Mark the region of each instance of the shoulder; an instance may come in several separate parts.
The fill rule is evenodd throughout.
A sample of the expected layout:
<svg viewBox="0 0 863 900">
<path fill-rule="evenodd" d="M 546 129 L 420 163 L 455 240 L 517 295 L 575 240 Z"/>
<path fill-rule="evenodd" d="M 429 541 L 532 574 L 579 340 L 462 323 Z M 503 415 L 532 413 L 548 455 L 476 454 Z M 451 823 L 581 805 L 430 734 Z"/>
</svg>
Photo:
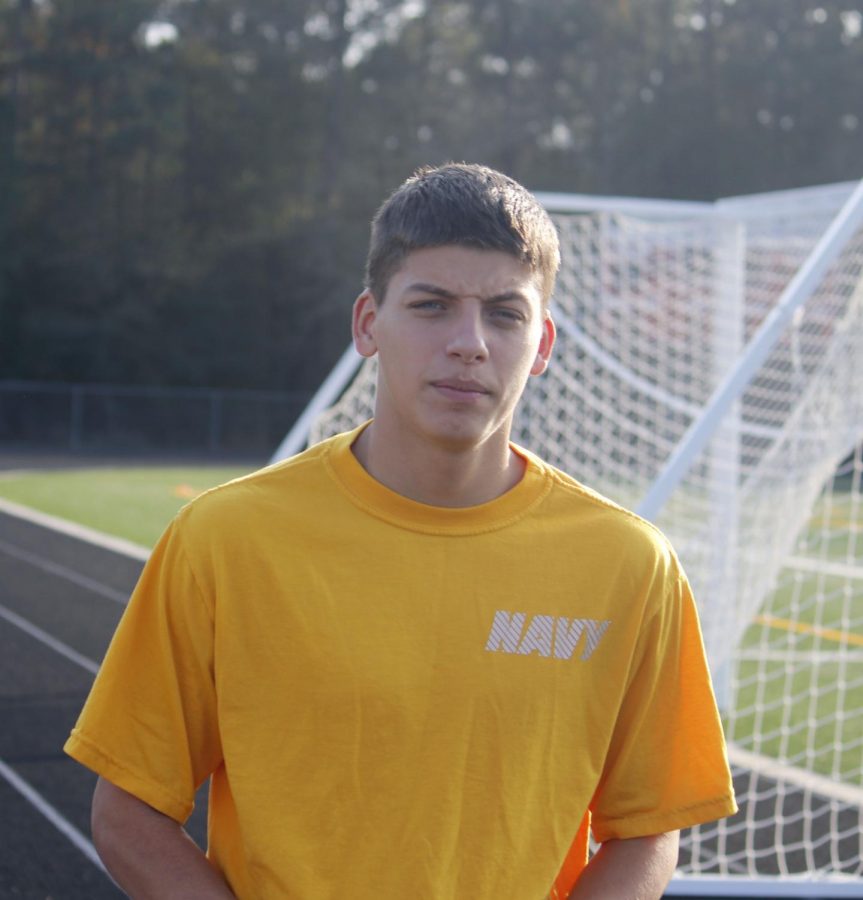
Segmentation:
<svg viewBox="0 0 863 900">
<path fill-rule="evenodd" d="M 295 456 L 207 490 L 184 506 L 174 521 L 174 527 L 192 541 L 227 534 L 238 537 L 248 530 L 259 531 L 291 517 L 301 517 L 311 504 L 326 502 L 327 486 L 331 481 L 327 466 L 327 459 L 332 449 L 345 436 L 339 435 L 318 444 Z"/>
<path fill-rule="evenodd" d="M 546 502 L 540 512 L 548 521 L 559 523 L 560 530 L 573 535 L 573 540 L 586 541 L 597 549 L 597 557 L 616 559 L 618 568 L 646 568 L 657 575 L 675 578 L 682 576 L 682 569 L 673 547 L 666 535 L 652 523 L 625 506 L 612 500 L 597 490 L 582 483 L 573 476 L 532 455 L 531 461 L 542 468 L 551 485 Z"/>
</svg>

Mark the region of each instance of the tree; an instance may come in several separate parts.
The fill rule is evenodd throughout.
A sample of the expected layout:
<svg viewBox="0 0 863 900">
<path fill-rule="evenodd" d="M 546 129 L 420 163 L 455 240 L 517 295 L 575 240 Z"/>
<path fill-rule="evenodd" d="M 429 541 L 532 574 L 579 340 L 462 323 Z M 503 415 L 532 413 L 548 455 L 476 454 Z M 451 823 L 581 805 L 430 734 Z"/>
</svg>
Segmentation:
<svg viewBox="0 0 863 900">
<path fill-rule="evenodd" d="M 502 168 L 534 189 L 697 198 L 859 177 L 863 148 L 863 124 L 856 87 L 863 56 L 863 14 L 842 0 L 525 0 L 196 0 L 129 0 L 119 5 L 93 0 L 0 0 L 0 377 L 286 388 L 315 386 L 347 341 L 347 311 L 359 284 L 369 219 L 382 196 L 419 165 L 455 159 L 485 162 Z"/>
</svg>

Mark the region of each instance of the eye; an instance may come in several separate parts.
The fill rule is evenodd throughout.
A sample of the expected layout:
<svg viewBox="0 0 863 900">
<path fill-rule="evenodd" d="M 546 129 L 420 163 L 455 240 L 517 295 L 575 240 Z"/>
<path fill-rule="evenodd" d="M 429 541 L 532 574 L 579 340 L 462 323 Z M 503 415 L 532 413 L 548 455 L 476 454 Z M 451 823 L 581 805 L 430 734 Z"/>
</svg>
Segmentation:
<svg viewBox="0 0 863 900">
<path fill-rule="evenodd" d="M 524 321 L 524 315 L 520 310 L 506 307 L 493 307 L 491 311 L 491 315 L 494 319 L 503 323 L 512 324 L 516 324 Z"/>
<path fill-rule="evenodd" d="M 421 300 L 415 301 L 410 304 L 410 308 L 420 311 L 436 311 L 445 309 L 445 304 L 441 299 L 435 298 L 428 298 Z"/>
</svg>

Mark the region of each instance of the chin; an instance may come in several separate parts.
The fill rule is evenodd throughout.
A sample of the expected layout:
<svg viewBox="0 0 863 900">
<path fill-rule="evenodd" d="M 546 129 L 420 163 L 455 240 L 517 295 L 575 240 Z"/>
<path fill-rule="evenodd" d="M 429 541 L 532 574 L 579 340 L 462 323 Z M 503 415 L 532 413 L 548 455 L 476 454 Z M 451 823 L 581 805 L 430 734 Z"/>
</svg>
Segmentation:
<svg viewBox="0 0 863 900">
<path fill-rule="evenodd" d="M 465 452 L 480 447 L 500 432 L 501 428 L 490 428 L 481 424 L 461 421 L 461 422 L 438 424 L 429 428 L 426 433 L 437 445 L 451 452 Z"/>
</svg>

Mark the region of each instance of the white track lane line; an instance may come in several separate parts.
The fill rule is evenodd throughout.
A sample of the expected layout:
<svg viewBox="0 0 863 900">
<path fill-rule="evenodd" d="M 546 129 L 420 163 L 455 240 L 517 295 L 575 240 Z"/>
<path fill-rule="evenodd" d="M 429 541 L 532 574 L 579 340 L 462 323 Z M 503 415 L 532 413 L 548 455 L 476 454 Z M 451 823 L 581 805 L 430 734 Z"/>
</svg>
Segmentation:
<svg viewBox="0 0 863 900">
<path fill-rule="evenodd" d="M 92 843 L 54 807 L 23 779 L 6 763 L 0 758 L 0 776 L 56 828 L 103 873 L 108 874 Z M 127 596 L 73 570 L 4 542 L 0 540 L 0 549 L 7 554 L 74 583 L 124 605 L 129 600 Z M 0 617 L 92 674 L 97 674 L 99 666 L 96 662 L 88 658 L 4 606 L 0 604 Z M 52 526 L 44 523 L 47 528 Z"/>
<path fill-rule="evenodd" d="M 115 552 L 128 557 L 146 561 L 151 551 L 146 547 L 96 530 L 65 519 L 60 518 L 8 500 L 0 497 L 0 512 L 29 522 Z"/>
<path fill-rule="evenodd" d="M 98 672 L 99 666 L 96 662 L 82 655 L 72 648 L 6 607 L 0 604 L 0 618 L 8 622 L 79 666 L 94 675 Z"/>
<path fill-rule="evenodd" d="M 129 598 L 128 594 L 109 587 L 100 582 L 83 575 L 70 568 L 51 561 L 34 553 L 23 550 L 5 541 L 0 540 L 0 551 L 40 569 L 50 574 L 58 576 L 99 595 L 125 606 Z"/>
<path fill-rule="evenodd" d="M 8 765 L 0 758 L 0 776 L 41 814 L 46 818 L 95 865 L 104 873 L 105 869 L 92 843 Z M 98 664 L 73 649 L 4 606 L 0 605 L 0 617 L 94 675 L 98 670 Z"/>
<path fill-rule="evenodd" d="M 40 813 L 46 818 L 96 866 L 108 875 L 92 843 L 72 824 L 25 781 L 6 763 L 0 758 L 0 776 L 15 790 L 22 796 Z"/>
</svg>

